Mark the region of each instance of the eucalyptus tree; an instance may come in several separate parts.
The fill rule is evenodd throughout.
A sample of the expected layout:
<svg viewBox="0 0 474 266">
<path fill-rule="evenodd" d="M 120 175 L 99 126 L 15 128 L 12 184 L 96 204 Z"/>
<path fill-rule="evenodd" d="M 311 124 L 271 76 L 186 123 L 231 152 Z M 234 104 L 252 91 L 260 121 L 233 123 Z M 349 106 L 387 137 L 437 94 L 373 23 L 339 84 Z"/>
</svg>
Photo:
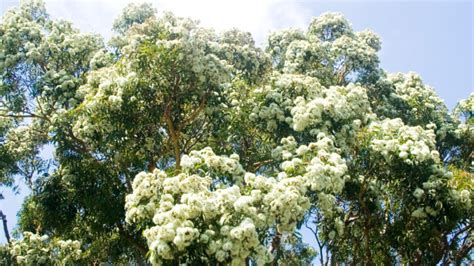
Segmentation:
<svg viewBox="0 0 474 266">
<path fill-rule="evenodd" d="M 128 5 L 113 24 L 115 35 L 106 46 L 100 36 L 81 33 L 69 23 L 50 19 L 41 1 L 28 1 L 5 14 L 0 25 L 0 100 L 0 179 L 3 185 L 11 185 L 14 178 L 22 176 L 32 190 L 20 213 L 20 229 L 26 237 L 0 249 L 2 262 L 22 264 L 127 263 L 163 265 L 187 264 L 220 265 L 310 264 L 316 258 L 322 264 L 412 264 L 459 263 L 469 260 L 472 253 L 474 110 L 473 96 L 460 102 L 451 113 L 434 91 L 415 73 L 386 73 L 379 65 L 380 37 L 368 30 L 356 32 L 341 13 L 325 13 L 313 19 L 307 30 L 290 29 L 271 33 L 264 49 L 257 47 L 250 34 L 234 29 L 219 33 L 201 26 L 198 21 L 155 11 L 150 4 Z M 303 226 L 312 232 L 316 246 L 304 242 L 301 233 Z M 44 159 L 43 150 L 52 150 L 52 159 Z"/>
</svg>

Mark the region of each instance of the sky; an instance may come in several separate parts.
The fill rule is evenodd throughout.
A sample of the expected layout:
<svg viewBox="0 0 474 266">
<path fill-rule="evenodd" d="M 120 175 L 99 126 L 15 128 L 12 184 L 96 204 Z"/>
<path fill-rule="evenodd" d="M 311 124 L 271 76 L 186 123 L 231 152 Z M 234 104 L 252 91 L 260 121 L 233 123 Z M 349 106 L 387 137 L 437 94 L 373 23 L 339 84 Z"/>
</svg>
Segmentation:
<svg viewBox="0 0 474 266">
<path fill-rule="evenodd" d="M 158 1 L 151 1 L 159 12 L 171 11 L 178 15 L 199 19 L 204 26 L 222 30 L 234 27 L 251 32 L 257 44 L 263 47 L 269 33 L 276 30 L 293 27 L 306 29 L 312 17 L 317 16 L 326 11 L 342 12 L 357 31 L 369 28 L 382 38 L 382 49 L 379 53 L 382 68 L 389 72 L 404 72 L 413 71 L 420 74 L 425 83 L 433 87 L 450 109 L 461 99 L 466 98 L 474 91 L 473 80 L 473 68 L 474 56 L 473 49 L 474 23 L 473 19 L 474 7 L 473 1 L 410 1 L 406 0 L 392 1 L 293 1 L 247 0 L 234 1 L 212 0 L 196 1 L 190 0 Z M 46 7 L 52 18 L 72 21 L 75 26 L 86 32 L 94 32 L 100 34 L 107 40 L 112 36 L 111 27 L 114 20 L 126 4 L 133 1 L 119 0 L 46 0 Z M 0 187 L 0 193 L 4 194 L 6 200 L 0 200 L 0 208 L 7 216 L 11 232 L 16 223 L 16 215 L 28 190 L 20 182 L 20 193 L 15 195 L 7 188 Z M 19 4 L 19 0 L 0 0 L 0 17 L 8 9 Z M 0 236 L 0 243 L 5 243 L 3 232 Z"/>
</svg>

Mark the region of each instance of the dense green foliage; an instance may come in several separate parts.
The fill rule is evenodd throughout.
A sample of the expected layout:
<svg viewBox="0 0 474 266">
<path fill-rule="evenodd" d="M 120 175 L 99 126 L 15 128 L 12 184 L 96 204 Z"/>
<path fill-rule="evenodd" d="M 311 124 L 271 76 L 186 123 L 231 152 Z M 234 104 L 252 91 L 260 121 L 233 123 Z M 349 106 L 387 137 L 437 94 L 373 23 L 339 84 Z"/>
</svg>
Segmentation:
<svg viewBox="0 0 474 266">
<path fill-rule="evenodd" d="M 149 4 L 129 5 L 113 25 L 116 34 L 106 46 L 100 36 L 81 33 L 68 22 L 49 19 L 42 1 L 30 0 L 3 15 L 0 28 L 0 183 L 9 187 L 21 176 L 32 190 L 20 213 L 19 229 L 25 237 L 0 248 L 0 262 L 19 265 L 125 263 L 165 265 L 256 265 L 306 265 L 317 259 L 323 266 L 332 263 L 391 265 L 396 263 L 419 265 L 458 263 L 472 259 L 473 242 L 474 134 L 474 93 L 450 112 L 432 88 L 424 84 L 417 74 L 387 73 L 379 67 L 378 51 L 382 48 L 380 38 L 370 31 L 355 32 L 340 13 L 326 13 L 313 19 L 306 31 L 290 29 L 271 33 L 264 49 L 257 47 L 250 34 L 234 29 L 220 33 L 200 26 L 199 22 L 167 13 L 157 14 Z M 313 233 L 315 246 L 304 242 L 301 236 L 302 228 Z M 43 150 L 53 150 L 52 159 L 40 155 Z"/>
</svg>

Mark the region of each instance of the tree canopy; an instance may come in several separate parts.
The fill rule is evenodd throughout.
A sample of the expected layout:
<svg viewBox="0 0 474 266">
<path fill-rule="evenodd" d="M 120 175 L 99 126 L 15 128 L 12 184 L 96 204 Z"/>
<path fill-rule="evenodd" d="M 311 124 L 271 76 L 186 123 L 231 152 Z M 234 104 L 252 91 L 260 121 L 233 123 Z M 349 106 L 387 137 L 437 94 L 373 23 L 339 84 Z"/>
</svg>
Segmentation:
<svg viewBox="0 0 474 266">
<path fill-rule="evenodd" d="M 379 66 L 380 37 L 369 30 L 356 32 L 341 13 L 325 13 L 313 19 L 306 30 L 288 29 L 271 33 L 264 48 L 256 46 L 250 34 L 236 29 L 220 32 L 201 26 L 198 21 L 155 10 L 150 4 L 129 4 L 113 24 L 115 36 L 106 44 L 101 36 L 81 32 L 69 22 L 50 18 L 42 1 L 30 0 L 5 13 L 0 23 L 0 179 L 2 186 L 11 186 L 21 178 L 32 189 L 19 214 L 19 230 L 24 236 L 0 247 L 0 263 L 17 265 L 131 264 L 140 265 L 307 265 L 316 260 L 322 264 L 408 264 L 412 265 L 457 264 L 473 259 L 474 117 L 474 94 L 463 100 L 451 111 L 417 73 L 388 73 Z M 313 241 L 306 244 L 301 235 L 303 229 L 312 234 Z M 40 154 L 45 150 L 53 151 L 50 159 Z"/>
</svg>

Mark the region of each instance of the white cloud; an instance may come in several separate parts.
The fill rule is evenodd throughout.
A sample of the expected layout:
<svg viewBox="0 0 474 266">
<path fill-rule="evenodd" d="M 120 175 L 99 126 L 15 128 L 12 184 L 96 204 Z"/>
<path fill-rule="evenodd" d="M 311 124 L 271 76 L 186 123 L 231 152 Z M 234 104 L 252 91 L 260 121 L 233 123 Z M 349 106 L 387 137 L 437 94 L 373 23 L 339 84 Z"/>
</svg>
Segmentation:
<svg viewBox="0 0 474 266">
<path fill-rule="evenodd" d="M 132 2 L 136 3 L 151 2 L 159 12 L 170 11 L 180 16 L 189 17 L 199 20 L 203 26 L 213 28 L 220 31 L 236 28 L 252 33 L 257 44 L 263 44 L 269 32 L 282 28 L 295 27 L 304 27 L 308 24 L 310 15 L 306 5 L 300 2 L 284 1 L 260 0 L 224 1 L 208 0 L 199 1 L 185 0 L 177 0 L 173 1 L 165 0 L 152 1 L 138 0 L 70 0 L 65 1 L 55 0 L 46 0 L 47 10 L 54 18 L 60 18 L 73 21 L 74 25 L 84 31 L 99 33 L 107 39 L 111 36 L 111 28 L 113 21 L 127 4 Z"/>
<path fill-rule="evenodd" d="M 308 3 L 297 1 L 248 0 L 234 1 L 217 1 L 213 0 L 195 1 L 177 0 L 179 1 L 157 1 L 155 5 L 159 11 L 166 10 L 171 11 L 178 15 L 195 18 L 200 20 L 203 26 L 211 27 L 217 30 L 224 30 L 232 28 L 237 28 L 246 31 L 251 32 L 257 44 L 263 44 L 269 32 L 283 28 L 296 27 L 303 28 L 309 23 L 310 11 L 308 8 Z"/>
<path fill-rule="evenodd" d="M 219 31 L 235 28 L 251 32 L 257 40 L 257 44 L 266 32 L 271 26 L 270 15 L 270 1 L 253 1 L 249 0 L 237 1 L 214 1 L 210 0 L 198 1 L 158 1 L 156 5 L 159 11 L 166 10 L 171 11 L 178 15 L 182 16 L 191 17 L 200 20 L 203 26 L 211 27 Z"/>
</svg>

